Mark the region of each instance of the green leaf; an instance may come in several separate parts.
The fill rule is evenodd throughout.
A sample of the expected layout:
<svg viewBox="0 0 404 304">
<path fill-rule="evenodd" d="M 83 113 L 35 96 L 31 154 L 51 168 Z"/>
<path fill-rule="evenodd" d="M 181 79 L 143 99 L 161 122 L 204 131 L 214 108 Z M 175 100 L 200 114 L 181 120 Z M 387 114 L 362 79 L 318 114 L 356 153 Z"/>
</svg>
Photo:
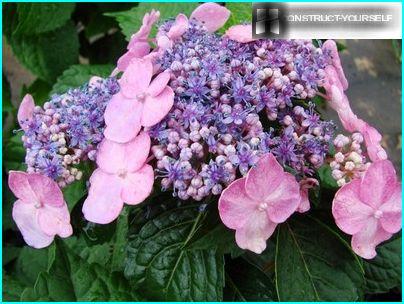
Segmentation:
<svg viewBox="0 0 404 304">
<path fill-rule="evenodd" d="M 319 177 L 320 179 L 320 186 L 329 189 L 337 189 L 338 187 L 338 185 L 334 178 L 332 177 L 331 172 L 332 171 L 330 166 L 328 165 L 322 165 L 318 170 Z"/>
<path fill-rule="evenodd" d="M 224 282 L 223 255 L 219 254 L 216 248 L 201 250 L 186 249 L 187 244 L 197 230 L 203 217 L 203 213 L 199 212 L 197 206 L 187 205 L 188 206 L 166 211 L 147 222 L 140 230 L 138 234 L 129 237 L 133 240 L 129 243 L 125 269 L 125 274 L 146 297 L 151 300 L 168 301 L 220 301 L 222 297 L 222 290 Z"/>
<path fill-rule="evenodd" d="M 20 301 L 21 293 L 24 291 L 25 287 L 21 282 L 15 279 L 10 276 L 5 274 L 3 269 L 3 292 L 2 296 L 3 296 L 2 300 L 5 301 Z"/>
<path fill-rule="evenodd" d="M 15 260 L 19 256 L 22 249 L 21 247 L 18 247 L 10 245 L 3 245 L 2 260 L 2 262 L 3 266 Z"/>
<path fill-rule="evenodd" d="M 182 13 L 188 16 L 192 13 L 193 10 L 197 7 L 197 3 L 172 3 L 160 3 L 159 2 L 157 6 L 156 3 L 139 3 L 139 5 L 127 11 L 122 12 L 106 13 L 105 16 L 115 17 L 128 41 L 132 35 L 139 30 L 142 24 L 142 20 L 145 13 L 149 12 L 153 9 L 156 9 L 160 11 L 160 20 L 163 20 L 175 17 L 180 13 Z M 152 35 L 156 32 L 155 27 L 153 33 L 152 31 Z"/>
<path fill-rule="evenodd" d="M 280 226 L 278 232 L 276 249 L 275 272 L 278 297 L 280 301 L 356 301 L 361 300 L 363 293 L 364 278 L 362 264 L 349 248 L 348 244 L 335 232 L 319 221 L 300 216 Z"/>
<path fill-rule="evenodd" d="M 2 112 L 4 112 L 11 113 L 14 109 L 14 108 L 11 102 L 11 92 L 10 85 L 7 78 L 3 72 L 2 79 L 2 106 L 3 104 Z"/>
<path fill-rule="evenodd" d="M 364 264 L 366 283 L 366 293 L 384 293 L 395 287 L 401 287 L 402 265 L 402 240 L 401 235 L 390 242 L 388 242 L 377 248 L 377 257 L 371 260 L 364 260 Z"/>
<path fill-rule="evenodd" d="M 75 7 L 74 3 L 17 3 L 18 25 L 13 34 L 21 34 L 26 35 L 39 34 L 53 30 L 54 30 L 64 25 L 70 18 L 70 16 Z"/>
<path fill-rule="evenodd" d="M 253 265 L 249 264 L 241 258 L 226 263 L 226 286 L 224 292 L 224 301 L 276 301 L 276 293 L 274 283 L 268 275 L 259 268 Z"/>
<path fill-rule="evenodd" d="M 124 209 L 118 217 L 116 229 L 113 241 L 111 243 L 112 247 L 113 246 L 111 266 L 112 271 L 123 271 L 124 269 L 125 253 L 126 255 L 125 249 L 127 245 L 128 240 L 127 236 L 128 232 L 128 217 L 129 213 L 128 208 L 124 208 Z"/>
<path fill-rule="evenodd" d="M 72 88 L 79 87 L 88 82 L 92 76 L 107 77 L 111 73 L 113 69 L 113 65 L 73 65 L 63 72 L 63 74 L 59 77 L 58 77 L 57 81 L 53 87 L 51 94 L 60 93 L 65 93 L 68 89 Z"/>
<path fill-rule="evenodd" d="M 252 21 L 252 4 L 251 2 L 239 3 L 232 2 L 228 2 L 227 4 L 226 2 L 226 8 L 230 10 L 231 14 L 225 25 L 218 31 L 223 32 L 233 25 L 236 25 L 244 23 L 251 23 Z"/>
<path fill-rule="evenodd" d="M 51 83 L 68 67 L 78 61 L 79 49 L 79 44 L 77 30 L 72 22 L 68 22 L 62 27 L 56 30 L 38 35 L 29 35 L 25 36 L 17 35 L 12 35 L 8 41 L 12 47 L 14 53 L 22 64 L 40 78 Z"/>
<path fill-rule="evenodd" d="M 49 94 L 52 88 L 50 84 L 40 79 L 36 79 L 32 84 L 27 87 L 24 85 L 21 93 L 21 97 L 25 96 L 27 94 L 31 94 L 33 97 L 36 105 L 42 106 L 48 99 L 49 101 Z"/>
<path fill-rule="evenodd" d="M 50 301 L 137 301 L 138 299 L 131 289 L 127 282 L 120 273 L 110 271 L 97 264 L 91 264 L 76 254 L 68 247 L 58 240 L 55 249 L 55 259 L 47 272 L 40 275 L 33 289 L 25 290 L 22 296 L 22 301 L 33 301 L 39 299 L 46 299 Z"/>
<path fill-rule="evenodd" d="M 4 159 L 4 166 L 7 172 L 10 170 L 24 171 L 26 170 L 26 166 L 24 162 L 25 160 L 25 156 L 26 152 L 23 145 L 21 138 L 22 134 L 16 134 L 9 139 L 9 140 L 5 145 L 3 149 Z"/>
<path fill-rule="evenodd" d="M 63 189 L 63 193 L 64 199 L 65 199 L 68 206 L 69 211 L 73 211 L 72 210 L 76 204 L 80 201 L 80 199 L 84 197 L 87 193 L 86 179 L 82 178 L 83 179 L 74 182 Z"/>
</svg>

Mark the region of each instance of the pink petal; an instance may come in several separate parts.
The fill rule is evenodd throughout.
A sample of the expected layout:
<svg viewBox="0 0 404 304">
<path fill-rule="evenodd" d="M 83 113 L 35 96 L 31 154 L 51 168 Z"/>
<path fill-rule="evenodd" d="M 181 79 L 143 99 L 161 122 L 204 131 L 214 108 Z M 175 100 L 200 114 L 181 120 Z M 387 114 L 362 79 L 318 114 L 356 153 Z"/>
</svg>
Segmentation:
<svg viewBox="0 0 404 304">
<path fill-rule="evenodd" d="M 380 223 L 384 230 L 390 233 L 397 233 L 401 229 L 402 223 L 402 187 L 401 183 L 397 183 L 394 189 L 387 200 L 379 209 L 379 210 L 383 212 L 383 216 L 380 219 Z"/>
<path fill-rule="evenodd" d="M 149 135 L 146 133 L 141 133 L 128 143 L 122 144 L 111 141 L 107 139 L 103 140 L 98 149 L 97 158 L 97 164 L 105 173 L 115 174 L 123 171 L 134 172 L 141 168 L 144 164 L 149 154 L 151 141 Z"/>
<path fill-rule="evenodd" d="M 247 249 L 258 254 L 262 253 L 266 247 L 266 242 L 268 238 L 272 235 L 277 225 L 269 220 L 266 215 L 266 213 L 258 210 L 255 210 L 254 212 L 247 215 L 248 217 L 243 226 L 236 230 L 236 242 L 239 247 L 243 249 Z"/>
<path fill-rule="evenodd" d="M 366 204 L 374 208 L 374 209 L 378 209 L 391 195 L 395 189 L 397 183 L 395 170 L 391 162 L 387 160 L 381 160 L 383 161 L 378 161 L 371 164 L 363 176 L 361 185 L 360 190 L 360 196 L 362 201 Z"/>
<path fill-rule="evenodd" d="M 214 3 L 204 3 L 196 8 L 192 13 L 190 19 L 194 18 L 203 23 L 206 28 L 209 32 L 214 32 L 220 28 L 225 24 L 228 19 L 230 15 L 230 11 L 226 8 L 218 4 Z"/>
<path fill-rule="evenodd" d="M 241 43 L 247 43 L 256 40 L 252 38 L 252 25 L 250 24 L 248 25 L 236 25 L 231 27 L 226 31 L 225 36 L 226 36 L 230 39 Z"/>
<path fill-rule="evenodd" d="M 121 196 L 124 202 L 131 205 L 135 205 L 140 203 L 144 201 L 150 194 L 152 190 L 154 181 L 154 172 L 151 166 L 146 164 L 139 170 L 133 173 L 128 173 L 124 181 Z"/>
<path fill-rule="evenodd" d="M 239 229 L 245 225 L 248 220 L 248 216 L 254 212 L 258 208 L 259 202 L 255 201 L 250 197 L 246 194 L 245 187 L 246 178 L 240 178 L 231 183 L 222 193 L 219 199 L 218 206 L 219 210 L 219 214 L 222 221 L 228 228 L 235 229 Z"/>
<path fill-rule="evenodd" d="M 128 66 L 133 58 L 141 58 L 149 54 L 150 50 L 150 46 L 148 42 L 137 42 L 136 44 L 123 55 L 118 59 L 117 66 L 120 71 L 125 71 Z"/>
<path fill-rule="evenodd" d="M 132 35 L 131 39 L 128 45 L 128 49 L 131 49 L 135 47 L 136 43 L 137 43 L 141 40 L 147 40 L 150 33 L 152 27 L 154 23 L 158 20 L 160 16 L 160 12 L 158 11 L 153 10 L 149 13 L 146 13 L 143 18 L 142 23 L 142 25 L 138 32 Z"/>
<path fill-rule="evenodd" d="M 345 76 L 340 60 L 338 51 L 337 46 L 334 40 L 328 40 L 323 44 L 322 49 L 330 51 L 330 52 L 332 59 L 332 63 L 335 68 L 336 68 L 338 75 L 340 81 L 345 91 L 348 87 L 348 82 Z"/>
<path fill-rule="evenodd" d="M 358 179 L 354 179 L 349 183 L 341 187 L 335 195 L 332 205 L 332 213 L 338 227 L 347 234 L 353 234 L 357 233 L 365 227 L 368 221 L 372 216 L 374 212 L 372 208 L 368 206 L 361 201 L 360 194 L 361 181 Z"/>
<path fill-rule="evenodd" d="M 62 192 L 56 182 L 50 178 L 44 175 L 37 173 L 27 174 L 28 181 L 33 191 L 40 202 L 40 203 L 45 204 L 51 206 L 59 207 L 65 205 L 65 203 Z"/>
<path fill-rule="evenodd" d="M 163 72 L 159 74 L 153 79 L 153 80 L 147 90 L 147 94 L 148 94 L 153 97 L 155 97 L 161 93 L 166 87 L 170 79 L 170 73 L 168 72 Z"/>
<path fill-rule="evenodd" d="M 370 218 L 365 227 L 359 232 L 353 235 L 351 242 L 352 250 L 358 255 L 366 259 L 370 259 L 374 258 L 377 254 L 375 250 L 375 247 L 384 241 L 388 240 L 392 235 L 383 229 L 375 218 Z"/>
<path fill-rule="evenodd" d="M 35 106 L 34 100 L 32 96 L 30 94 L 26 94 L 23 99 L 20 105 L 18 110 L 17 119 L 21 127 L 25 130 L 27 129 L 25 122 L 29 121 L 32 119 Z"/>
<path fill-rule="evenodd" d="M 302 213 L 304 213 L 310 210 L 310 205 L 308 189 L 302 189 L 300 190 L 301 200 L 297 209 L 297 212 Z"/>
<path fill-rule="evenodd" d="M 144 103 L 144 106 L 141 121 L 142 126 L 150 127 L 158 123 L 168 114 L 172 107 L 174 102 L 174 93 L 172 89 L 167 86 L 162 92 L 162 93 L 155 97 L 147 97 Z"/>
<path fill-rule="evenodd" d="M 100 169 L 96 169 L 91 176 L 91 185 L 89 190 L 89 194 L 83 205 L 82 211 L 85 218 L 89 221 L 100 224 L 107 224 L 115 220 L 119 215 L 123 207 L 123 202 L 121 198 L 122 182 L 119 177 L 105 173 Z"/>
<path fill-rule="evenodd" d="M 246 186 L 245 186 L 247 194 L 256 201 L 268 204 L 267 205 L 267 212 L 270 220 L 276 223 L 284 222 L 289 216 L 295 212 L 300 202 L 300 187 L 293 175 L 286 173 L 271 153 L 269 153 L 261 157 L 257 164 L 247 174 Z"/>
<path fill-rule="evenodd" d="M 382 136 L 381 135 L 376 129 L 371 126 L 367 124 L 365 124 L 363 128 L 358 130 L 363 134 L 361 135 L 363 135 L 367 151 L 369 158 L 374 162 L 378 161 L 379 160 L 386 160 L 387 158 L 387 154 L 386 152 L 381 145 Z"/>
<path fill-rule="evenodd" d="M 28 174 L 24 172 L 18 171 L 9 171 L 8 184 L 10 189 L 19 200 L 20 198 L 22 202 L 27 203 L 37 200 L 38 200 L 28 181 Z"/>
<path fill-rule="evenodd" d="M 188 28 L 188 18 L 183 14 L 178 14 L 174 23 L 168 32 L 167 35 L 171 40 L 174 40 L 181 37 L 186 31 Z"/>
<path fill-rule="evenodd" d="M 43 232 L 38 223 L 37 216 L 38 218 L 38 210 L 40 209 L 35 208 L 34 204 L 27 204 L 20 201 L 22 200 L 17 200 L 13 206 L 12 216 L 18 227 L 26 243 L 30 246 L 38 249 L 46 247 L 50 245 L 55 237 L 47 235 Z"/>
<path fill-rule="evenodd" d="M 65 238 L 71 236 L 73 232 L 72 227 L 70 224 L 70 215 L 67 208 L 67 205 L 60 207 L 56 207 L 46 206 L 39 209 L 38 214 L 38 222 L 40 227 L 44 233 L 50 236 L 58 235 Z"/>
<path fill-rule="evenodd" d="M 104 115 L 106 126 L 104 132 L 104 136 L 108 139 L 116 142 L 123 143 L 130 141 L 138 134 L 141 128 L 141 116 L 143 105 L 135 99 L 130 100 L 130 99 L 125 98 L 120 92 L 112 97 L 106 108 Z"/>
<path fill-rule="evenodd" d="M 173 43 L 167 36 L 163 35 L 159 37 L 158 36 L 157 41 L 158 49 L 164 51 L 170 48 L 172 48 Z"/>
<path fill-rule="evenodd" d="M 152 63 L 148 60 L 137 58 L 133 58 L 129 65 L 126 69 L 119 81 L 120 86 L 122 95 L 128 98 L 136 98 L 137 95 L 145 93 L 146 90 L 150 83 L 152 76 L 153 71 L 153 67 Z"/>
</svg>

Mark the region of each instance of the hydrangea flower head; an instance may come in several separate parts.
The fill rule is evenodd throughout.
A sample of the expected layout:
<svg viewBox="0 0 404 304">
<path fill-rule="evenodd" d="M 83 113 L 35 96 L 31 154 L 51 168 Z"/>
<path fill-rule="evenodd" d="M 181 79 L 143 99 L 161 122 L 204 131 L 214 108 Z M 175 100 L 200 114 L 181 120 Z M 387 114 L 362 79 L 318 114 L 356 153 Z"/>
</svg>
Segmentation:
<svg viewBox="0 0 404 304">
<path fill-rule="evenodd" d="M 340 188 L 336 194 L 332 206 L 332 213 L 339 228 L 346 233 L 352 235 L 352 247 L 355 253 L 364 258 L 369 259 L 376 257 L 375 247 L 382 242 L 387 240 L 401 229 L 401 198 L 402 194 L 401 183 L 397 181 L 395 170 L 391 162 L 386 160 L 381 160 L 371 164 L 365 174 L 361 179 L 355 179 Z"/>
<path fill-rule="evenodd" d="M 51 244 L 55 236 L 58 235 L 63 238 L 68 237 L 72 234 L 72 228 L 70 224 L 70 215 L 61 191 L 56 182 L 46 176 L 36 173 L 29 174 L 24 172 L 14 171 L 10 171 L 8 183 L 11 190 L 18 199 L 13 206 L 12 216 L 22 234 L 25 241 L 28 245 L 37 248 L 44 248 Z"/>
<path fill-rule="evenodd" d="M 274 156 L 270 153 L 261 157 L 256 166 L 250 169 L 246 177 L 236 180 L 227 187 L 222 193 L 219 200 L 219 213 L 222 220 L 225 225 L 230 228 L 236 230 L 236 242 L 240 248 L 247 249 L 259 254 L 266 248 L 266 241 L 273 233 L 278 223 L 284 222 L 295 212 L 299 205 L 301 200 L 299 189 L 299 185 L 292 174 L 285 172 Z"/>
</svg>

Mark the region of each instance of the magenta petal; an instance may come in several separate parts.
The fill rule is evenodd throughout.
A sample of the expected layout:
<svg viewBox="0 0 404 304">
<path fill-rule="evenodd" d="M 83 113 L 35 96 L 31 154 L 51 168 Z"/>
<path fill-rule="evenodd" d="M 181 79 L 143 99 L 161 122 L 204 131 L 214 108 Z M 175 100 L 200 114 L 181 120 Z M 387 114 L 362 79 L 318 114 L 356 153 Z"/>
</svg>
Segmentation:
<svg viewBox="0 0 404 304">
<path fill-rule="evenodd" d="M 22 202 L 27 203 L 37 200 L 38 200 L 28 181 L 28 174 L 24 172 L 18 171 L 9 171 L 9 173 L 8 184 L 10 189 L 14 194 L 17 198 L 22 200 Z"/>
<path fill-rule="evenodd" d="M 265 212 L 256 210 L 252 213 L 248 214 L 248 218 L 242 227 L 236 230 L 236 242 L 239 247 L 243 249 L 247 249 L 255 253 L 259 254 L 263 252 L 266 247 L 266 242 L 268 238 L 272 235 L 277 225 L 268 219 Z"/>
<path fill-rule="evenodd" d="M 141 121 L 142 126 L 149 127 L 153 126 L 161 121 L 168 114 L 172 107 L 174 102 L 174 93 L 172 89 L 167 86 L 162 92 L 162 93 L 155 97 L 147 97 L 144 103 L 144 106 Z"/>
<path fill-rule="evenodd" d="M 190 18 L 193 18 L 203 23 L 206 28 L 209 32 L 214 32 L 220 28 L 225 24 L 228 19 L 230 15 L 230 11 L 225 7 L 215 3 L 204 3 L 196 8 L 192 13 Z"/>
<path fill-rule="evenodd" d="M 181 37 L 185 32 L 188 28 L 188 18 L 183 14 L 179 14 L 176 18 L 175 22 L 174 23 L 167 34 L 168 37 L 172 40 L 174 40 Z"/>
<path fill-rule="evenodd" d="M 147 90 L 147 92 L 150 96 L 154 97 L 160 94 L 166 87 L 170 79 L 170 73 L 168 72 L 163 72 L 159 74 L 153 79 L 153 80 Z"/>
<path fill-rule="evenodd" d="M 395 188 L 397 183 L 395 170 L 391 162 L 387 160 L 383 160 L 375 162 L 370 165 L 362 179 L 360 190 L 360 196 L 362 201 L 377 210 L 390 196 L 393 192 Z"/>
<path fill-rule="evenodd" d="M 123 143 L 130 141 L 138 134 L 141 128 L 141 123 L 142 104 L 134 99 L 130 100 L 122 96 L 119 92 L 118 94 L 114 95 L 106 108 L 104 115 L 106 126 L 104 132 L 104 136 L 108 139 L 116 142 Z"/>
<path fill-rule="evenodd" d="M 34 100 L 32 96 L 30 94 L 26 94 L 23 99 L 19 107 L 17 117 L 18 122 L 23 129 L 26 130 L 26 126 L 24 123 L 31 120 L 32 119 L 35 106 Z"/>
<path fill-rule="evenodd" d="M 50 236 L 44 233 L 40 227 L 38 223 L 38 208 L 36 208 L 34 204 L 27 204 L 20 201 L 22 200 L 17 200 L 13 206 L 12 216 L 18 227 L 23 237 L 25 242 L 30 246 L 38 249 L 43 248 L 49 246 L 52 242 L 55 236 Z"/>
<path fill-rule="evenodd" d="M 65 203 L 62 192 L 56 182 L 50 178 L 44 175 L 37 173 L 27 174 L 28 181 L 32 189 L 36 195 L 41 204 L 45 204 L 51 206 L 59 207 L 64 205 Z"/>
<path fill-rule="evenodd" d="M 361 182 L 358 178 L 340 188 L 334 198 L 332 205 L 332 213 L 338 227 L 346 233 L 352 235 L 358 232 L 365 227 L 369 219 L 373 215 L 374 211 L 371 207 L 363 203 L 360 198 L 360 192 Z"/>
<path fill-rule="evenodd" d="M 153 71 L 153 67 L 152 63 L 148 60 L 144 59 L 134 58 L 126 69 L 119 81 L 120 86 L 122 95 L 128 98 L 136 98 L 138 94 L 143 94 L 146 90 L 150 83 L 152 76 Z"/>
<path fill-rule="evenodd" d="M 248 216 L 252 213 L 258 208 L 259 202 L 255 201 L 248 196 L 245 190 L 245 186 L 246 178 L 242 178 L 236 180 L 229 185 L 222 193 L 219 199 L 218 206 L 219 210 L 219 214 L 222 221 L 228 228 L 234 229 L 238 229 L 244 226 L 248 220 Z"/>
<path fill-rule="evenodd" d="M 82 211 L 85 218 L 89 221 L 100 224 L 107 224 L 115 220 L 119 215 L 123 207 L 123 202 L 121 198 L 122 182 L 119 177 L 105 173 L 100 169 L 96 169 L 91 176 L 91 185 L 89 190 L 89 194 L 83 205 Z"/>
<path fill-rule="evenodd" d="M 146 164 L 139 170 L 133 173 L 128 173 L 124 181 L 121 196 L 124 202 L 131 205 L 135 205 L 140 203 L 144 201 L 150 194 L 152 190 L 154 181 L 154 172 L 151 166 Z"/>
<path fill-rule="evenodd" d="M 122 144 L 111 141 L 107 139 L 103 140 L 98 149 L 97 158 L 97 164 L 104 172 L 112 174 L 117 174 L 124 171 L 133 172 L 141 168 L 144 164 L 149 154 L 150 148 L 150 136 L 146 133 L 141 133 L 128 143 Z"/>
<path fill-rule="evenodd" d="M 379 209 L 379 210 L 383 212 L 383 216 L 380 218 L 380 222 L 384 230 L 390 233 L 397 233 L 401 229 L 402 223 L 402 188 L 401 183 L 397 183 L 389 198 L 383 204 Z"/>
<path fill-rule="evenodd" d="M 46 206 L 39 209 L 38 214 L 38 222 L 43 232 L 50 236 L 58 235 L 62 237 L 67 237 L 71 236 L 73 232 L 72 227 L 70 224 L 70 216 L 66 205 L 60 207 L 56 207 Z"/>
<path fill-rule="evenodd" d="M 246 43 L 256 40 L 252 38 L 252 25 L 250 24 L 248 25 L 236 25 L 231 27 L 226 31 L 225 36 L 226 36 L 230 39 L 241 43 Z"/>
<path fill-rule="evenodd" d="M 387 240 L 391 238 L 392 234 L 387 232 L 383 229 L 375 218 L 371 218 L 367 223 L 365 227 L 359 232 L 353 235 L 351 242 L 352 249 L 355 253 L 363 258 L 370 259 L 374 258 L 377 254 L 375 250 L 376 246 L 382 242 Z"/>
</svg>

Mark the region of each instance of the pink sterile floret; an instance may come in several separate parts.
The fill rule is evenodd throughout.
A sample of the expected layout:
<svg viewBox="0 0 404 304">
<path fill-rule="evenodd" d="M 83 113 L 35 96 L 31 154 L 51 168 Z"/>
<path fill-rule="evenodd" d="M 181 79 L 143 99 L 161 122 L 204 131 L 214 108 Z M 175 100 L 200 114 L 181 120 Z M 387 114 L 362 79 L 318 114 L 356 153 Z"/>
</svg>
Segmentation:
<svg viewBox="0 0 404 304">
<path fill-rule="evenodd" d="M 390 238 L 393 234 L 398 232 L 401 228 L 401 183 L 397 181 L 395 170 L 391 162 L 387 160 L 381 160 L 376 162 L 372 163 L 361 179 L 355 179 L 345 185 L 337 192 L 333 201 L 332 212 L 336 222 L 339 228 L 346 233 L 352 235 L 351 245 L 355 253 L 364 258 L 369 259 L 376 257 L 375 247 L 382 242 Z"/>
<path fill-rule="evenodd" d="M 111 222 L 117 218 L 123 208 L 124 202 L 131 205 L 135 205 L 144 201 L 151 193 L 154 180 L 154 173 L 151 165 L 145 164 L 150 150 L 150 139 L 149 135 L 145 133 L 141 133 L 136 138 L 129 142 L 124 144 L 120 144 L 106 139 L 100 144 L 97 156 L 97 163 L 98 167 L 93 173 L 90 179 L 90 185 L 89 194 L 83 206 L 83 212 L 86 219 L 92 222 L 102 224 L 106 224 Z"/>
<path fill-rule="evenodd" d="M 23 99 L 19 107 L 17 117 L 18 122 L 24 131 L 26 131 L 28 127 L 27 123 L 26 122 L 31 120 L 33 116 L 35 105 L 33 97 L 29 94 L 26 94 Z"/>
<path fill-rule="evenodd" d="M 204 3 L 196 8 L 191 14 L 190 19 L 195 19 L 201 22 L 205 27 L 208 31 L 212 33 L 219 29 L 225 24 L 228 19 L 230 15 L 230 11 L 225 7 L 215 3 Z"/>
<path fill-rule="evenodd" d="M 24 172 L 14 171 L 10 171 L 8 183 L 11 190 L 18 199 L 13 206 L 12 216 L 22 234 L 25 241 L 28 245 L 37 248 L 43 248 L 51 244 L 55 236 L 68 237 L 72 234 L 72 227 L 70 224 L 70 217 L 69 212 L 61 191 L 56 182 L 46 176 L 36 173 L 29 174 Z"/>
<path fill-rule="evenodd" d="M 152 82 L 153 70 L 152 63 L 148 60 L 135 58 L 131 63 L 123 74 L 119 82 L 121 88 L 120 92 L 113 96 L 107 107 L 104 115 L 106 127 L 104 134 L 107 139 L 120 143 L 124 143 L 134 139 L 139 132 L 142 126 L 150 127 L 161 121 L 169 113 L 174 101 L 174 91 L 167 85 L 170 78 L 169 72 L 163 72 L 157 75 Z"/>
<path fill-rule="evenodd" d="M 226 36 L 230 39 L 241 43 L 247 43 L 255 40 L 252 36 L 252 27 L 251 23 L 246 25 L 236 25 L 231 27 L 226 31 L 225 36 Z"/>
<path fill-rule="evenodd" d="M 232 183 L 223 191 L 219 200 L 219 211 L 221 219 L 226 226 L 232 229 L 236 230 L 236 242 L 240 248 L 247 249 L 260 254 L 266 247 L 266 240 L 271 236 L 275 229 L 277 224 L 286 221 L 297 209 L 301 201 L 299 185 L 292 174 L 285 172 L 273 155 L 269 153 L 260 158 L 256 166 L 250 169 L 246 177 L 236 180 Z"/>
</svg>

